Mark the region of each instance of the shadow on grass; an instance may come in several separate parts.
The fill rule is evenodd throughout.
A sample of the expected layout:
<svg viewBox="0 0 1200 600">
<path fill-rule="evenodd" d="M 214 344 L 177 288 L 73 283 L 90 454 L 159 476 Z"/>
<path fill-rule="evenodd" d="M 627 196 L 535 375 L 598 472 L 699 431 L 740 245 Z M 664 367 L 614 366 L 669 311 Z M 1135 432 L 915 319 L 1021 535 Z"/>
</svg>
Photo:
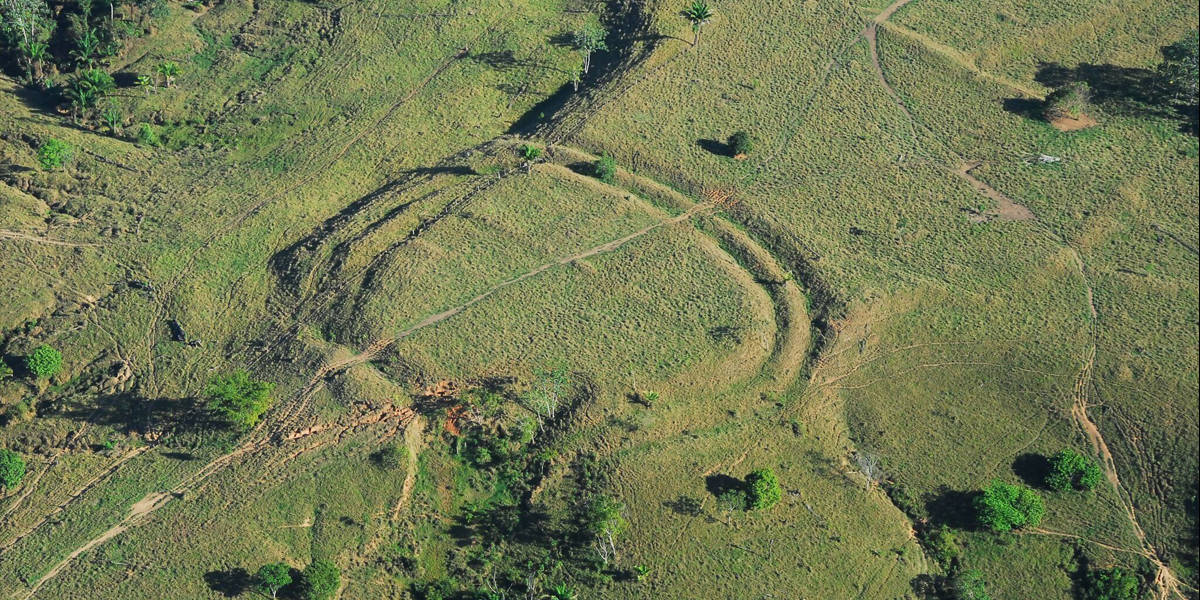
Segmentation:
<svg viewBox="0 0 1200 600">
<path fill-rule="evenodd" d="M 227 598 L 237 597 L 250 590 L 254 582 L 252 575 L 244 568 L 238 568 L 210 571 L 204 574 L 204 580 L 211 590 Z"/>
<path fill-rule="evenodd" d="M 1054 62 L 1040 64 L 1034 78 L 1038 83 L 1051 88 L 1061 88 L 1074 83 L 1086 83 L 1090 90 L 1091 102 L 1111 114 L 1138 117 L 1156 117 L 1180 122 L 1180 132 L 1198 135 L 1197 107 L 1178 104 L 1161 76 L 1156 70 L 1107 64 L 1080 63 L 1073 68 Z M 1033 119 L 1041 119 L 1045 104 L 1042 100 L 1024 98 L 1010 98 L 1003 101 L 1005 111 Z"/>
<path fill-rule="evenodd" d="M 1043 455 L 1032 453 L 1025 453 L 1018 456 L 1014 461 L 1012 465 L 1013 472 L 1027 485 L 1034 488 L 1049 489 L 1045 484 L 1046 477 L 1050 472 L 1051 466 L 1049 460 Z"/>
<path fill-rule="evenodd" d="M 969 491 L 953 490 L 944 485 L 925 497 L 925 505 L 926 511 L 929 515 L 931 525 L 945 525 L 952 528 L 971 531 L 978 529 L 978 524 L 973 505 L 976 497 L 980 496 L 981 492 L 973 490 Z"/>
<path fill-rule="evenodd" d="M 700 148 L 714 155 L 725 157 L 732 157 L 734 154 L 732 148 L 729 144 L 713 139 L 698 139 L 697 144 Z"/>
<path fill-rule="evenodd" d="M 745 489 L 745 483 L 741 480 L 726 474 L 714 474 L 706 477 L 705 482 L 706 488 L 709 493 L 718 498 L 731 491 L 739 491 Z"/>
</svg>

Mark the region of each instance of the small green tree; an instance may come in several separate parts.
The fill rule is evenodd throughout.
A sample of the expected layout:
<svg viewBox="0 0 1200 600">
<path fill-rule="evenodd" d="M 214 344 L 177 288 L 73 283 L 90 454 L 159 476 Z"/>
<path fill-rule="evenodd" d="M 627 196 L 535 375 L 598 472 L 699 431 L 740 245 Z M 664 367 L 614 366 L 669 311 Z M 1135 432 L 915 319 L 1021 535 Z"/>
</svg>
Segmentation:
<svg viewBox="0 0 1200 600">
<path fill-rule="evenodd" d="M 226 376 L 216 377 L 209 382 L 205 390 L 210 408 L 236 427 L 242 430 L 248 430 L 258 423 L 260 417 L 270 406 L 272 402 L 270 394 L 274 387 L 273 383 L 251 379 L 248 372 L 244 370 L 238 370 Z"/>
<path fill-rule="evenodd" d="M 319 559 L 314 561 L 303 570 L 300 583 L 301 599 L 306 600 L 327 600 L 333 597 L 340 584 L 340 569 L 329 560 Z"/>
<path fill-rule="evenodd" d="M 51 138 L 45 142 L 38 148 L 37 155 L 38 160 L 43 169 L 48 170 L 54 170 L 62 167 L 69 162 L 73 154 L 73 148 L 65 142 L 57 139 Z"/>
<path fill-rule="evenodd" d="M 747 132 L 743 131 L 739 131 L 730 136 L 728 143 L 735 156 L 740 155 L 748 155 L 753 149 L 753 140 Z"/>
<path fill-rule="evenodd" d="M 42 345 L 35 349 L 32 353 L 25 357 L 25 364 L 28 370 L 37 378 L 50 378 L 57 374 L 61 371 L 63 357 L 59 351 L 47 345 Z"/>
<path fill-rule="evenodd" d="M 1140 597 L 1138 579 L 1131 573 L 1126 572 L 1119 568 L 1088 571 L 1082 586 L 1081 600 L 1136 600 Z"/>
<path fill-rule="evenodd" d="M 1193 30 L 1178 42 L 1162 49 L 1163 60 L 1158 69 L 1161 80 L 1173 99 L 1194 107 L 1198 102 L 1198 91 L 1200 72 L 1198 65 L 1198 55 L 1200 55 L 1200 32 Z"/>
<path fill-rule="evenodd" d="M 1067 491 L 1073 488 L 1077 489 L 1088 490 L 1094 489 L 1102 478 L 1102 471 L 1097 463 L 1072 449 L 1064 449 L 1050 458 L 1050 471 L 1045 481 L 1049 488 L 1059 491 Z"/>
<path fill-rule="evenodd" d="M 157 147 L 161 145 L 161 140 L 155 127 L 148 123 L 142 123 L 138 125 L 137 134 L 137 143 L 144 146 Z"/>
<path fill-rule="evenodd" d="M 776 475 L 771 469 L 763 468 L 751 472 L 745 479 L 747 507 L 753 510 L 761 510 L 770 508 L 779 502 L 782 497 L 782 488 Z"/>
<path fill-rule="evenodd" d="M 623 515 L 624 505 L 612 497 L 605 495 L 598 495 L 589 502 L 584 513 L 583 522 L 586 528 L 595 535 L 597 552 L 606 564 L 616 556 L 615 539 L 627 528 L 628 524 Z"/>
<path fill-rule="evenodd" d="M 695 0 L 683 11 L 683 15 L 691 24 L 694 35 L 693 46 L 698 44 L 703 26 L 710 21 L 714 14 L 710 8 L 706 0 Z"/>
<path fill-rule="evenodd" d="M 277 598 L 279 591 L 293 582 L 290 573 L 291 569 L 286 563 L 278 562 L 264 565 L 259 569 L 256 575 L 256 585 L 262 593 L 269 594 L 271 598 Z"/>
<path fill-rule="evenodd" d="M 524 160 L 534 160 L 538 158 L 542 155 L 542 150 L 536 146 L 529 144 L 524 144 L 518 148 L 518 150 Z"/>
<path fill-rule="evenodd" d="M 991 600 L 991 596 L 986 592 L 986 583 L 980 571 L 972 569 L 959 572 L 951 578 L 949 589 L 952 600 Z"/>
<path fill-rule="evenodd" d="M 615 159 L 605 151 L 601 156 L 593 165 L 594 176 L 602 182 L 610 184 L 614 183 L 617 169 Z"/>
<path fill-rule="evenodd" d="M 159 74 L 162 78 L 164 83 L 164 87 L 170 88 L 175 79 L 181 72 L 180 67 L 173 61 L 165 61 L 155 66 L 155 72 Z"/>
<path fill-rule="evenodd" d="M 1044 515 L 1045 509 L 1042 498 L 1033 490 L 1027 487 L 1008 484 L 999 480 L 994 480 L 973 503 L 980 524 L 996 532 L 1004 532 L 1027 526 L 1036 526 Z"/>
<path fill-rule="evenodd" d="M 585 25 L 572 33 L 572 40 L 575 47 L 581 54 L 583 60 L 582 73 L 586 75 L 590 68 L 592 52 L 608 50 L 606 42 L 607 32 L 601 25 L 593 22 Z"/>
<path fill-rule="evenodd" d="M 0 449 L 0 488 L 5 490 L 14 488 L 20 483 L 26 472 L 26 464 L 23 458 L 17 453 L 7 449 Z"/>
</svg>

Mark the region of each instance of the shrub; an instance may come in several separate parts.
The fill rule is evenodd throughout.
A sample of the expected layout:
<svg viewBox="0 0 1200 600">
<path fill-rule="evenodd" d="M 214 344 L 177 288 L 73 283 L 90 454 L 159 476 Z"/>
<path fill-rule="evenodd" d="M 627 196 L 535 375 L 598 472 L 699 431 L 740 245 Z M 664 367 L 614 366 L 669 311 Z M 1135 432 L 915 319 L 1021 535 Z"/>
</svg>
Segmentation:
<svg viewBox="0 0 1200 600">
<path fill-rule="evenodd" d="M 527 160 L 533 160 L 539 158 L 542 154 L 542 150 L 535 146 L 529 144 L 525 144 L 519 147 L 519 151 L 522 157 Z"/>
<path fill-rule="evenodd" d="M 43 169 L 50 170 L 60 168 L 68 163 L 73 153 L 73 149 L 66 143 L 60 140 L 52 138 L 48 140 L 39 147 L 37 153 L 38 160 Z"/>
<path fill-rule="evenodd" d="M 945 568 L 948 569 L 960 552 L 954 532 L 944 525 L 924 530 L 920 539 L 928 555 Z"/>
<path fill-rule="evenodd" d="M 986 583 L 980 571 L 972 569 L 960 572 L 952 577 L 949 588 L 950 596 L 953 600 L 991 600 L 991 596 L 986 592 Z"/>
<path fill-rule="evenodd" d="M 1102 477 L 1101 469 L 1096 462 L 1071 449 L 1064 449 L 1050 458 L 1050 471 L 1045 480 L 1048 487 L 1058 491 L 1065 491 L 1073 489 L 1091 490 L 1099 483 Z"/>
<path fill-rule="evenodd" d="M 26 465 L 24 460 L 18 453 L 5 449 L 0 449 L 0 489 L 11 489 L 18 485 L 24 476 L 26 471 Z"/>
<path fill-rule="evenodd" d="M 1192 106 L 1197 105 L 1200 88 L 1198 61 L 1200 53 L 1200 34 L 1194 29 L 1175 43 L 1162 49 L 1163 61 L 1159 66 L 1159 75 L 1168 93 L 1176 100 Z"/>
<path fill-rule="evenodd" d="M 769 508 L 777 504 L 782 497 L 782 489 L 777 477 L 771 469 L 757 469 L 746 476 L 746 500 L 748 509 L 760 510 Z"/>
<path fill-rule="evenodd" d="M 1090 100 L 1091 96 L 1090 88 L 1086 82 L 1075 82 L 1058 89 L 1048 95 L 1045 101 L 1043 112 L 1044 116 L 1047 120 L 1053 120 L 1065 118 L 1077 119 L 1083 116 Z"/>
<path fill-rule="evenodd" d="M 1139 586 L 1137 578 L 1132 574 L 1118 568 L 1107 569 L 1090 571 L 1085 577 L 1082 588 L 1082 600 L 1136 600 L 1139 596 Z"/>
<path fill-rule="evenodd" d="M 300 597 L 304 600 L 326 600 L 333 597 L 340 584 L 340 570 L 335 564 L 328 560 L 320 559 L 314 561 L 302 571 L 300 585 Z"/>
<path fill-rule="evenodd" d="M 161 141 L 155 128 L 150 123 L 141 123 L 138 128 L 137 135 L 137 144 L 146 146 L 157 147 L 161 145 Z"/>
<path fill-rule="evenodd" d="M 606 152 L 593 164 L 594 176 L 601 181 L 607 183 L 611 184 L 615 182 L 616 170 L 616 166 L 615 159 Z"/>
<path fill-rule="evenodd" d="M 748 155 L 753 149 L 753 140 L 747 132 L 743 131 L 738 131 L 729 137 L 728 144 L 732 150 L 734 155 Z"/>
<path fill-rule="evenodd" d="M 269 407 L 272 401 L 270 394 L 274 387 L 272 383 L 251 379 L 246 370 L 239 370 L 229 375 L 212 379 L 205 390 L 210 408 L 221 415 L 224 419 L 242 430 L 246 430 L 254 426 L 262 415 Z"/>
<path fill-rule="evenodd" d="M 407 457 L 407 449 L 392 445 L 383 448 L 375 454 L 375 460 L 380 467 L 391 470 L 403 466 L 404 462 Z"/>
<path fill-rule="evenodd" d="M 1042 498 L 1033 490 L 1027 487 L 1008 484 L 995 479 L 974 502 L 978 520 L 981 525 L 997 532 L 1003 532 L 1026 526 L 1036 526 L 1044 515 L 1045 509 Z"/>
<path fill-rule="evenodd" d="M 25 363 L 28 370 L 37 378 L 47 378 L 52 377 L 61 371 L 62 363 L 62 355 L 58 350 L 46 345 L 42 345 L 34 350 L 31 354 L 25 357 Z"/>
</svg>

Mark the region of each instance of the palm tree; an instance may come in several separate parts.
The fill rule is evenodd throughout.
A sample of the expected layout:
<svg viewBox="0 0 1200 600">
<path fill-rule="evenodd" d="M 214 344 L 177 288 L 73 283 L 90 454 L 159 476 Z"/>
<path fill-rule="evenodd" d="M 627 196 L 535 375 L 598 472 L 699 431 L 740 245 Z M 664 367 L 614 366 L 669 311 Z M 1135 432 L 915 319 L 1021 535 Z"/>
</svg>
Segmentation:
<svg viewBox="0 0 1200 600">
<path fill-rule="evenodd" d="M 697 45 L 699 40 L 702 28 L 712 18 L 714 13 L 710 8 L 706 0 L 695 0 L 683 11 L 683 15 L 691 22 L 694 35 L 693 46 Z"/>
</svg>

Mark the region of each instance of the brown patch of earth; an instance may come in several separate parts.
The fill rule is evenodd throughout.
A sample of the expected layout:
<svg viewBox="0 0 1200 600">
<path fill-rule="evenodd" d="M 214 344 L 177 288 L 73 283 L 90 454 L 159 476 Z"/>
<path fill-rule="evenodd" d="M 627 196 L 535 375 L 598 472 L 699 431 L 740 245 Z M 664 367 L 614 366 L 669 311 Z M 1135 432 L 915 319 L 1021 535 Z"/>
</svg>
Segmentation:
<svg viewBox="0 0 1200 600">
<path fill-rule="evenodd" d="M 1097 121 L 1086 114 L 1082 114 L 1077 118 L 1062 116 L 1053 118 L 1048 121 L 1055 129 L 1065 132 L 1081 130 L 1097 125 Z"/>
<path fill-rule="evenodd" d="M 1014 201 L 994 188 L 974 177 L 971 172 L 983 163 L 979 161 L 965 162 L 953 173 L 960 177 L 982 194 L 996 202 L 997 207 L 972 216 L 972 221 L 983 222 L 995 219 L 1011 221 L 1026 221 L 1035 219 L 1033 213 L 1025 206 Z"/>
</svg>

